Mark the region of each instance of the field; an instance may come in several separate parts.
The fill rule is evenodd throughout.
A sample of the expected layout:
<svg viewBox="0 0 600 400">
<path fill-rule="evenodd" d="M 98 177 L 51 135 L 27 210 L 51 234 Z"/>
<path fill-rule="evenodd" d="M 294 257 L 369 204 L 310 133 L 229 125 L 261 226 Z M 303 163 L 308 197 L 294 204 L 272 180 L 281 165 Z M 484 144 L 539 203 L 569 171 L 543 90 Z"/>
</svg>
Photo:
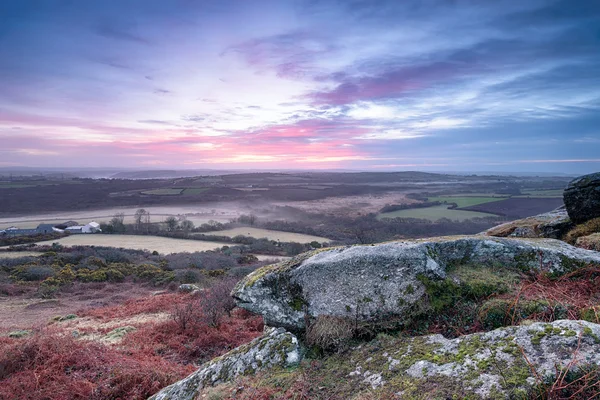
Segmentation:
<svg viewBox="0 0 600 400">
<path fill-rule="evenodd" d="M 292 257 L 280 256 L 264 255 L 258 254 L 254 254 L 252 255 L 256 256 L 259 261 L 271 261 L 278 260 L 282 261 L 284 260 L 288 260 Z"/>
<path fill-rule="evenodd" d="M 31 256 L 35 257 L 39 256 L 44 253 L 31 251 L 25 252 L 11 252 L 1 251 L 0 254 L 0 259 L 5 258 L 18 258 L 27 256 Z"/>
<path fill-rule="evenodd" d="M 446 204 L 432 207 L 401 210 L 387 213 L 382 213 L 377 216 L 378 219 L 389 218 L 411 218 L 426 219 L 432 221 L 436 221 L 443 218 L 447 218 L 453 220 L 465 221 L 466 220 L 479 217 L 497 217 L 496 215 L 482 212 L 466 211 L 454 209 L 448 209 Z"/>
<path fill-rule="evenodd" d="M 322 243 L 331 241 L 330 239 L 323 237 L 294 233 L 270 230 L 250 227 L 240 227 L 225 230 L 208 232 L 205 234 L 233 237 L 240 235 L 251 237 L 259 239 L 264 238 L 277 241 L 286 242 L 308 243 L 315 241 Z"/>
<path fill-rule="evenodd" d="M 538 190 L 522 189 L 523 194 L 518 196 L 513 197 L 538 197 L 559 198 L 563 197 L 563 189 L 542 190 Z"/>
<path fill-rule="evenodd" d="M 404 194 L 393 192 L 388 193 L 366 194 L 361 195 L 330 197 L 318 200 L 298 201 L 283 203 L 278 202 L 273 204 L 281 206 L 289 205 L 307 212 L 315 212 L 338 216 L 350 216 L 354 217 L 371 213 L 376 213 L 383 207 L 388 204 L 406 204 L 417 203 L 417 201 L 406 197 Z"/>
<path fill-rule="evenodd" d="M 123 235 L 82 234 L 78 235 L 73 235 L 60 239 L 36 243 L 39 245 L 50 245 L 57 242 L 65 246 L 75 246 L 79 245 L 88 246 L 92 245 L 153 251 L 156 251 L 161 254 L 169 254 L 183 252 L 191 252 L 213 250 L 220 247 L 232 244 L 228 243 L 194 240 L 177 239 L 153 236 Z"/>
<path fill-rule="evenodd" d="M 461 196 L 446 196 L 442 197 L 429 197 L 427 201 L 432 202 L 438 201 L 444 203 L 456 203 L 459 208 L 472 206 L 485 203 L 499 201 L 504 199 L 501 197 L 483 197 Z"/>
<path fill-rule="evenodd" d="M 517 219 L 539 214 L 550 211 L 564 204 L 562 198 L 518 198 L 516 197 L 507 199 L 501 201 L 481 204 L 465 208 L 466 209 L 479 212 L 486 212 L 504 216 L 513 219 Z"/>
<path fill-rule="evenodd" d="M 209 189 L 205 188 L 187 188 L 183 191 L 183 195 L 197 195 L 207 191 Z"/>
<path fill-rule="evenodd" d="M 161 189 L 156 189 L 145 191 L 140 192 L 145 195 L 156 195 L 160 196 L 167 195 L 171 196 L 174 195 L 180 195 L 184 189 L 170 188 L 165 188 Z"/>
<path fill-rule="evenodd" d="M 109 221 L 117 213 L 125 213 L 125 223 L 134 223 L 134 215 L 138 207 L 130 207 L 128 208 L 111 208 L 87 211 L 66 211 L 19 217 L 10 217 L 0 218 L 0 229 L 11 226 L 15 226 L 18 228 L 34 228 L 42 223 L 54 223 L 58 224 L 66 221 L 73 220 L 83 224 L 92 221 L 100 223 Z M 144 207 L 150 214 L 151 222 L 158 222 L 163 221 L 169 216 L 176 216 L 185 215 L 187 219 L 198 225 L 213 220 L 220 222 L 226 222 L 240 215 L 239 206 L 234 203 L 230 203 L 214 204 L 210 203 L 197 206 L 162 206 Z"/>
</svg>

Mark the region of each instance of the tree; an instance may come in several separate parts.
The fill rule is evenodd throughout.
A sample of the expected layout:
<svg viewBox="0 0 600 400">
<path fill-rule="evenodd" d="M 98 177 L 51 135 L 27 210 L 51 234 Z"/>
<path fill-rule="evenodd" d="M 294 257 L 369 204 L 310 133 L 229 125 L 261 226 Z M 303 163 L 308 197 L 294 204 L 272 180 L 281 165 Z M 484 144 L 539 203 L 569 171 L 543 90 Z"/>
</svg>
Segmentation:
<svg viewBox="0 0 600 400">
<path fill-rule="evenodd" d="M 168 231 L 175 231 L 177 228 L 179 224 L 179 222 L 177 218 L 173 216 L 170 216 L 166 218 L 164 222 L 165 222 Z"/>
<path fill-rule="evenodd" d="M 136 231 L 140 231 L 144 229 L 145 227 L 147 232 L 148 228 L 148 224 L 150 223 L 150 213 L 144 209 L 142 208 L 137 210 L 134 216 L 134 220 L 135 226 Z"/>
<path fill-rule="evenodd" d="M 245 224 L 251 225 L 252 226 L 256 223 L 257 219 L 256 215 L 252 214 L 247 215 L 243 214 L 238 217 L 238 222 Z"/>
<path fill-rule="evenodd" d="M 186 233 L 194 229 L 194 223 L 191 221 L 184 218 L 180 223 L 180 228 Z"/>
<path fill-rule="evenodd" d="M 110 221 L 110 225 L 112 226 L 114 232 L 117 233 L 121 233 L 125 232 L 125 227 L 124 220 L 125 216 L 124 213 L 116 213 Z"/>
</svg>

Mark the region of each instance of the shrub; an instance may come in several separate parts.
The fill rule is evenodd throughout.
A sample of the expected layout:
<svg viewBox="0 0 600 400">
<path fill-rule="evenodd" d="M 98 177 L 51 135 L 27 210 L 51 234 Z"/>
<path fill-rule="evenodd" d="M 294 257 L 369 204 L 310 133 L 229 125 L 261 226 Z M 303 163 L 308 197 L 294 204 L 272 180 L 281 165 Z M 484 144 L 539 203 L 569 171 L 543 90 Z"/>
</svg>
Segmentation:
<svg viewBox="0 0 600 400">
<path fill-rule="evenodd" d="M 55 271 L 50 267 L 47 266 L 31 265 L 20 267 L 15 269 L 13 273 L 12 278 L 16 280 L 29 281 L 42 281 L 46 279 L 55 275 Z"/>
<path fill-rule="evenodd" d="M 194 299 L 184 303 L 176 305 L 174 309 L 170 315 L 171 319 L 176 323 L 180 331 L 185 331 L 189 328 L 193 326 L 198 324 L 202 319 L 201 311 L 200 306 L 198 299 Z"/>
<path fill-rule="evenodd" d="M 200 305 L 205 323 L 213 327 L 218 327 L 222 318 L 226 315 L 230 316 L 232 311 L 235 307 L 235 302 L 230 294 L 237 281 L 234 279 L 226 279 L 228 278 L 217 281 L 208 291 L 203 292 L 200 298 Z"/>
<path fill-rule="evenodd" d="M 176 274 L 175 275 L 177 280 L 182 283 L 185 284 L 195 283 L 200 282 L 201 278 L 197 271 L 187 269 L 189 270 L 179 271 L 178 270 Z"/>
</svg>

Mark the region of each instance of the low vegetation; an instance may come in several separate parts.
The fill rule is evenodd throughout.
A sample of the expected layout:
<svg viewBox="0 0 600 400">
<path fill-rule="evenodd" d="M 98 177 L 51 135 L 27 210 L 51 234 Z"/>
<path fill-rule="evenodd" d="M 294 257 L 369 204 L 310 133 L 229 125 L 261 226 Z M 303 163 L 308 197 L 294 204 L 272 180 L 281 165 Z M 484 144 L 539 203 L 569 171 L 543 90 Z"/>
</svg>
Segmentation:
<svg viewBox="0 0 600 400">
<path fill-rule="evenodd" d="M 262 331 L 262 319 L 239 310 L 219 313 L 218 325 L 213 325 L 205 321 L 206 308 L 196 308 L 194 323 L 183 327 L 173 318 L 156 322 L 151 319 L 138 319 L 133 328 L 118 322 L 134 316 L 152 315 L 151 313 L 165 312 L 175 316 L 177 307 L 189 302 L 194 295 L 173 293 L 130 301 L 120 306 L 81 311 L 76 318 L 71 318 L 58 322 L 50 321 L 48 326 L 21 337 L 0 337 L 0 399 L 25 398 L 34 400 L 51 399 L 145 399 L 163 387 L 180 379 L 193 371 L 196 365 L 221 354 L 258 336 Z M 111 344 L 94 339 L 108 334 L 121 329 L 119 344 Z M 93 325 L 112 321 L 115 327 L 96 330 Z M 82 329 L 77 324 L 81 319 L 87 323 Z M 215 296 L 209 288 L 207 295 Z"/>
</svg>

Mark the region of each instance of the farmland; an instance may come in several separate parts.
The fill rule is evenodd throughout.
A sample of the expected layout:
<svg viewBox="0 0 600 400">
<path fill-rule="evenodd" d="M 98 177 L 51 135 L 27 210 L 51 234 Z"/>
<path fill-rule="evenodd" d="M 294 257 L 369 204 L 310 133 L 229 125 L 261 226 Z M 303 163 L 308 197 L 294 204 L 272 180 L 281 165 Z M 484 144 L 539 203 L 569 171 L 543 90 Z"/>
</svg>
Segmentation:
<svg viewBox="0 0 600 400">
<path fill-rule="evenodd" d="M 169 254 L 183 252 L 192 252 L 212 250 L 227 245 L 231 243 L 225 243 L 208 241 L 177 239 L 153 236 L 123 235 L 108 235 L 96 234 L 94 235 L 74 235 L 56 240 L 36 243 L 39 245 L 50 245 L 56 242 L 65 246 L 101 246 L 132 249 L 141 250 L 156 251 L 161 254 Z"/>
<path fill-rule="evenodd" d="M 560 206 L 563 204 L 562 198 L 554 198 L 550 197 L 546 198 L 521 198 L 514 197 L 500 201 L 480 204 L 464 208 L 464 210 L 492 213 L 503 216 L 510 219 L 518 219 L 542 213 L 547 212 Z"/>
<path fill-rule="evenodd" d="M 391 218 L 411 218 L 426 219 L 431 221 L 435 221 L 443 218 L 447 218 L 453 220 L 463 221 L 474 218 L 497 217 L 496 215 L 488 213 L 481 212 L 467 211 L 455 209 L 448 209 L 448 205 L 442 205 L 430 207 L 401 210 L 387 213 L 382 213 L 377 216 L 378 219 Z"/>
<path fill-rule="evenodd" d="M 563 198 L 563 190 L 561 189 L 544 190 L 526 189 L 522 189 L 522 195 L 514 196 L 515 197 L 538 197 L 559 198 Z"/>
<path fill-rule="evenodd" d="M 308 243 L 315 241 L 321 243 L 331 241 L 328 238 L 295 233 L 286 232 L 250 227 L 240 227 L 224 230 L 207 232 L 207 234 L 231 237 L 234 237 L 240 235 L 251 237 L 259 239 L 264 238 L 277 241 L 286 242 Z"/>
<path fill-rule="evenodd" d="M 180 195 L 184 189 L 170 188 L 165 188 L 161 189 L 156 189 L 145 191 L 140 192 L 145 195 L 169 196 L 176 195 Z"/>
<path fill-rule="evenodd" d="M 498 201 L 503 200 L 503 197 L 483 197 L 461 196 L 445 196 L 441 197 L 429 197 L 427 201 L 432 202 L 438 201 L 442 203 L 456 203 L 458 208 L 467 207 L 485 203 Z"/>
<path fill-rule="evenodd" d="M 128 208 L 110 208 L 87 211 L 67 211 L 17 217 L 8 217 L 0 218 L 0 227 L 11 226 L 15 226 L 19 228 L 33 228 L 42 223 L 54 223 L 58 224 L 70 220 L 74 220 L 82 223 L 86 223 L 93 220 L 99 223 L 108 222 L 116 213 L 125 213 L 125 223 L 133 223 L 136 207 Z M 198 225 L 213 220 L 221 222 L 225 222 L 239 215 L 239 209 L 236 204 L 228 203 L 222 203 L 217 206 L 213 204 L 206 204 L 198 206 L 158 206 L 145 208 L 150 214 L 152 222 L 158 222 L 162 221 L 169 216 L 179 216 L 184 215 L 195 224 Z"/>
</svg>

